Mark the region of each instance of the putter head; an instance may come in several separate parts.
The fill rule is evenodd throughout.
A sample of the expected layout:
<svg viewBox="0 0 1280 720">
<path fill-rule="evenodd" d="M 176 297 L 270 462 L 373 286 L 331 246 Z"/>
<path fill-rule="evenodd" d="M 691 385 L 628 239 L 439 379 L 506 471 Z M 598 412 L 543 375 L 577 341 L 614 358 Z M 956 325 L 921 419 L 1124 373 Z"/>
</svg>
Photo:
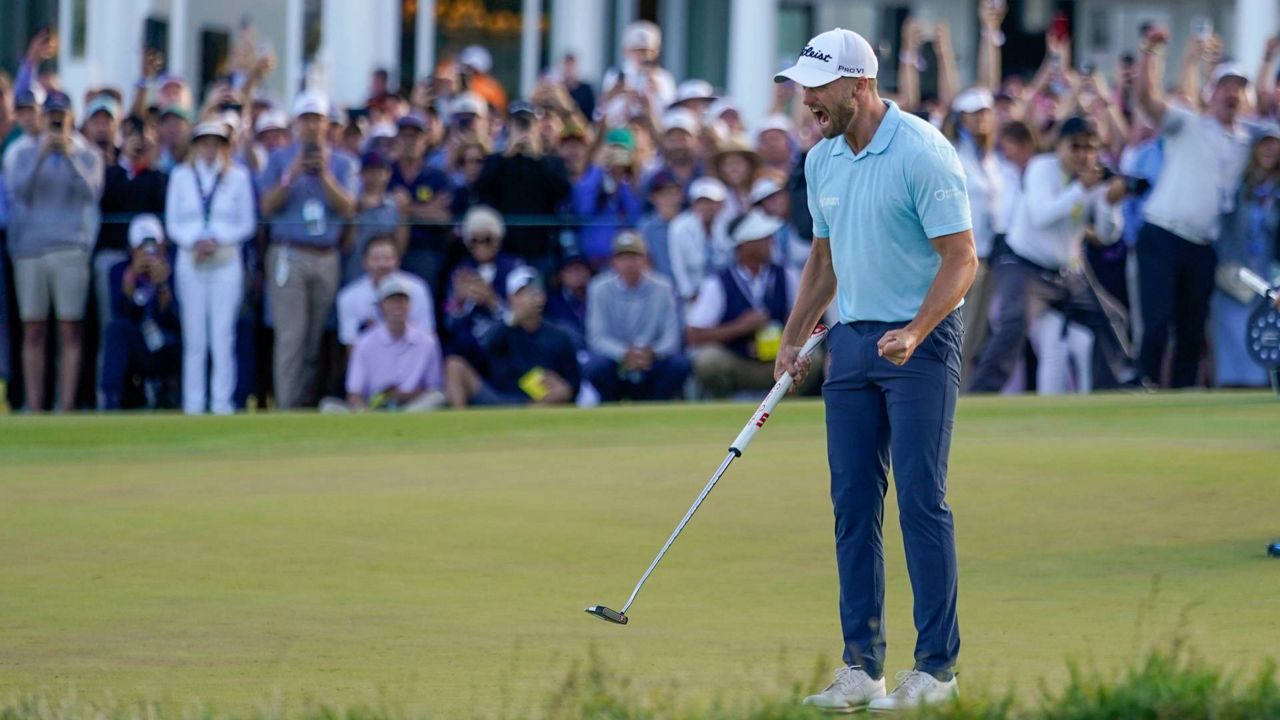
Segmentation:
<svg viewBox="0 0 1280 720">
<path fill-rule="evenodd" d="M 601 605 L 596 605 L 584 609 L 587 613 L 609 622 L 621 625 L 626 625 L 629 619 L 624 614 Z"/>
</svg>

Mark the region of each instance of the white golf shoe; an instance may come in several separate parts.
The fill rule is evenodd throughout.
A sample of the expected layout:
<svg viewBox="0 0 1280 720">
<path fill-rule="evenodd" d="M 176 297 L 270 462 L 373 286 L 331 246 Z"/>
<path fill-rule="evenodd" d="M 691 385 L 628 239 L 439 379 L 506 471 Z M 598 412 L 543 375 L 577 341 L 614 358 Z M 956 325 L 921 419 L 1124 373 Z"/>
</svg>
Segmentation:
<svg viewBox="0 0 1280 720">
<path fill-rule="evenodd" d="M 802 704 L 833 712 L 851 713 L 865 708 L 874 700 L 886 698 L 886 688 L 884 679 L 874 680 L 860 667 L 844 667 L 836 672 L 834 681 L 820 693 L 806 697 Z"/>
<path fill-rule="evenodd" d="M 948 681 L 944 682 L 937 679 L 928 673 L 916 670 L 898 672 L 896 678 L 899 682 L 898 686 L 886 696 L 871 701 L 868 707 L 873 712 L 887 712 L 914 708 L 922 705 L 943 703 L 958 696 L 958 686 L 954 676 Z"/>
</svg>

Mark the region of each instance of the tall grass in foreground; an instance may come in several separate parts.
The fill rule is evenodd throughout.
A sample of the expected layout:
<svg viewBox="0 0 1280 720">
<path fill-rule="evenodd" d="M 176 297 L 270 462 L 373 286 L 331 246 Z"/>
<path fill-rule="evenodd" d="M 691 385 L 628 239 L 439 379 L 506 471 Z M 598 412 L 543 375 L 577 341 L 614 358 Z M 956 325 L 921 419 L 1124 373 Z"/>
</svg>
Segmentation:
<svg viewBox="0 0 1280 720">
<path fill-rule="evenodd" d="M 964 696 L 953 704 L 895 716 L 926 720 L 1280 720 L 1280 689 L 1274 662 L 1266 661 L 1252 677 L 1230 673 L 1200 660 L 1179 641 L 1169 648 L 1149 653 L 1144 660 L 1113 676 L 1071 665 L 1070 681 L 1059 693 L 1043 692 L 1037 701 L 1018 706 L 1010 695 L 992 695 L 979 688 L 963 687 Z M 684 698 L 678 686 L 654 691 L 639 691 L 592 652 L 588 659 L 575 665 L 539 708 L 532 709 L 524 702 L 521 710 L 504 713 L 504 717 L 556 720 L 806 720 L 826 716 L 799 704 L 817 682 L 794 683 L 788 691 L 745 698 L 697 703 Z M 421 720 L 421 716 L 375 707 L 332 708 L 320 705 L 291 709 L 270 705 L 250 713 L 228 714 L 206 706 L 175 710 L 157 703 L 125 704 L 109 700 L 94 702 L 73 695 L 62 698 L 33 694 L 0 705 L 0 720 Z"/>
</svg>

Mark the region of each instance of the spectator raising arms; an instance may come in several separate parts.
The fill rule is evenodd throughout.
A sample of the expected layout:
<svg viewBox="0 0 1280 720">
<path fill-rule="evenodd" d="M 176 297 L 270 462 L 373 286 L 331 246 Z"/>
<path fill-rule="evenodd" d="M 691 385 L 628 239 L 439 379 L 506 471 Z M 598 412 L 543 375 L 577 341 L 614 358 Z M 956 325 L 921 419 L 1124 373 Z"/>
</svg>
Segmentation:
<svg viewBox="0 0 1280 720">
<path fill-rule="evenodd" d="M 58 322 L 60 355 L 59 359 L 58 406 L 63 411 L 74 410 L 82 349 L 82 325 L 90 283 L 89 254 L 97 234 L 99 201 L 103 186 L 103 162 L 100 153 L 75 132 L 70 98 L 60 91 L 51 91 L 44 102 L 45 130 L 39 135 L 20 141 L 4 156 L 5 186 L 10 194 L 9 253 L 13 260 L 19 311 L 23 324 L 23 364 L 27 410 L 38 412 L 44 409 L 44 380 L 47 318 L 51 301 Z"/>
<path fill-rule="evenodd" d="M 215 122 L 199 124 L 194 131 L 190 161 L 176 167 L 169 183 L 166 206 L 166 225 L 170 239 L 179 247 L 176 269 L 183 330 L 183 411 L 188 414 L 203 414 L 207 409 L 218 415 L 234 413 L 233 396 L 237 375 L 235 360 L 236 324 L 243 295 L 244 273 L 241 245 L 257 231 L 252 182 L 247 169 L 230 160 L 230 142 L 225 125 Z M 212 355 L 211 383 L 205 368 Z"/>
<path fill-rule="evenodd" d="M 271 224 L 271 245 L 267 257 L 267 288 L 275 334 L 274 385 L 278 408 L 296 409 L 309 402 L 322 333 L 335 299 L 340 277 L 338 242 L 345 221 L 355 214 L 355 164 L 347 155 L 330 151 L 325 135 L 329 106 L 327 97 L 307 91 L 296 98 L 294 111 L 298 142 L 271 155 L 263 177 L 262 214 Z"/>
</svg>

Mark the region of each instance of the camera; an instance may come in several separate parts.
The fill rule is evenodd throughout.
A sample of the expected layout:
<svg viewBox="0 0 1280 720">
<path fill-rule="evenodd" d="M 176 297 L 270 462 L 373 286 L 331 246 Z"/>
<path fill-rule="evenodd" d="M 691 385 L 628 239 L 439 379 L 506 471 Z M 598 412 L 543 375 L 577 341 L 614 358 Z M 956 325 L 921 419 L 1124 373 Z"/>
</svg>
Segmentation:
<svg viewBox="0 0 1280 720">
<path fill-rule="evenodd" d="M 64 121 L 60 118 L 58 119 L 50 119 L 49 124 L 49 129 L 55 131 L 61 131 L 64 125 Z"/>
</svg>

